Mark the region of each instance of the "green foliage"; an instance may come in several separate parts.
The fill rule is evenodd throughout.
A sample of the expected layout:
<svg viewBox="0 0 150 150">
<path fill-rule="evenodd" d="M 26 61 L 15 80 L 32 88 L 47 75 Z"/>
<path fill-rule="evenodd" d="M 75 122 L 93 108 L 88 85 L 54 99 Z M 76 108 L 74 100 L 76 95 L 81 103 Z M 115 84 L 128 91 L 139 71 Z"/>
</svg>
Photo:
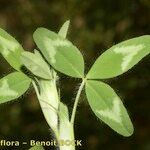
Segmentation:
<svg viewBox="0 0 150 150">
<path fill-rule="evenodd" d="M 50 69 L 48 65 L 44 60 L 38 51 L 35 51 L 35 54 L 28 52 L 23 52 L 22 55 L 21 60 L 22 58 L 22 63 L 35 75 L 42 78 L 46 79 L 50 79 L 52 78 L 51 75 Z"/>
<path fill-rule="evenodd" d="M 62 36 L 63 38 L 67 38 L 66 37 L 68 30 L 70 22 L 69 20 L 65 22 L 62 26 L 58 33 L 58 35 Z"/>
<path fill-rule="evenodd" d="M 96 61 L 86 76 L 84 78 L 84 62 L 82 54 L 80 52 L 66 37 L 70 22 L 66 21 L 61 28 L 58 34 L 43 28 L 39 28 L 35 31 L 33 36 L 36 44 L 41 51 L 42 55 L 36 50 L 32 53 L 28 52 L 23 52 L 23 49 L 17 41 L 0 28 L 0 51 L 4 57 L 10 64 L 13 67 L 18 70 L 22 64 L 35 75 L 32 81 L 34 87 L 41 107 L 46 120 L 49 125 L 54 132 L 57 139 L 74 140 L 74 132 L 73 127 L 76 110 L 81 93 L 85 85 L 87 99 L 91 108 L 97 117 L 118 133 L 124 136 L 128 136 L 132 135 L 134 129 L 128 114 L 122 102 L 113 89 L 108 85 L 102 82 L 91 79 L 103 79 L 115 77 L 125 72 L 131 68 L 136 64 L 144 57 L 150 53 L 150 36 L 143 36 L 122 42 L 112 47 L 102 54 Z M 17 98 L 23 94 L 29 87 L 31 79 L 19 71 L 8 75 L 0 80 L 0 103 L 6 102 Z M 70 120 L 67 106 L 62 103 L 60 99 L 61 97 L 59 94 L 56 82 L 58 78 L 53 68 L 60 72 L 64 73 L 66 75 L 77 78 L 82 78 L 82 82 L 77 93 L 71 117 Z M 74 150 L 73 146 L 67 150 Z M 62 150 L 66 150 L 65 146 L 60 149 Z M 38 147 L 35 147 L 30 149 L 33 149 Z M 42 149 L 44 148 L 40 147 L 38 148 Z"/>
<path fill-rule="evenodd" d="M 14 99 L 16 99 L 25 93 L 28 89 L 30 85 L 31 80 L 25 75 L 23 73 L 19 72 L 16 72 L 12 73 L 4 77 L 0 80 L 0 103 L 2 103 L 10 101 Z"/>
<path fill-rule="evenodd" d="M 87 78 L 94 79 L 102 79 L 115 77 L 127 71 L 140 61 L 141 59 L 150 53 L 150 36 L 148 35 L 144 35 L 146 36 L 143 36 L 131 39 L 120 43 L 116 45 L 115 45 L 102 54 L 96 61 L 90 70 L 87 76 Z"/>
<path fill-rule="evenodd" d="M 7 61 L 14 69 L 19 70 L 20 70 L 20 68 L 22 64 L 20 59 L 21 53 L 23 50 L 22 46 L 10 35 L 5 31 L 2 29 L 0 29 L 0 52 Z"/>
<path fill-rule="evenodd" d="M 82 78 L 84 77 L 84 61 L 82 56 L 80 52 L 71 42 L 55 33 L 44 28 L 38 28 L 35 32 L 33 36 L 36 43 L 38 47 L 41 51 L 46 59 L 50 64 L 52 66 L 59 71 L 65 74 L 73 77 Z"/>
<path fill-rule="evenodd" d="M 86 93 L 88 101 L 95 115 L 103 121 L 113 129 L 120 134 L 126 136 L 130 136 L 133 132 L 133 126 L 132 124 L 125 108 L 123 105 L 122 101 L 120 99 L 116 94 L 112 88 L 108 85 L 102 82 L 96 81 L 87 81 L 86 84 Z"/>
</svg>

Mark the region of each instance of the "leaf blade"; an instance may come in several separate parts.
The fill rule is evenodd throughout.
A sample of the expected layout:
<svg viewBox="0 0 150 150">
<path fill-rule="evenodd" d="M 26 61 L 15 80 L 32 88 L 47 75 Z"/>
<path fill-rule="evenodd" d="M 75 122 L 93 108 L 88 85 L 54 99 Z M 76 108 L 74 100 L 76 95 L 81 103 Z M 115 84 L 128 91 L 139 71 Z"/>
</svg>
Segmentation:
<svg viewBox="0 0 150 150">
<path fill-rule="evenodd" d="M 24 51 L 22 47 L 17 41 L 17 40 L 7 33 L 7 32 L 0 28 L 0 52 L 9 64 L 15 69 L 19 71 L 22 64 L 20 58 L 22 52 Z"/>
<path fill-rule="evenodd" d="M 70 20 L 67 20 L 62 26 L 59 31 L 58 34 L 64 38 L 66 38 L 69 27 L 70 23 Z"/>
<path fill-rule="evenodd" d="M 19 72 L 16 72 L 12 73 L 4 77 L 0 80 L 0 103 L 2 103 L 10 101 L 16 99 L 26 92 L 30 85 L 31 80 L 26 76 L 23 73 Z"/>
<path fill-rule="evenodd" d="M 35 32 L 33 36 L 36 44 L 46 59 L 56 70 L 60 71 L 60 72 L 73 77 L 82 78 L 84 75 L 84 61 L 82 56 L 79 50 L 70 42 L 66 39 L 63 38 L 57 34 L 44 28 L 38 28 Z"/>
<path fill-rule="evenodd" d="M 107 125 L 118 133 L 124 136 L 129 136 L 133 134 L 133 126 L 127 112 L 120 99 L 114 91 L 110 86 L 102 82 L 95 81 L 89 80 L 86 84 L 86 93 L 88 101 L 90 105 L 90 106 L 97 117 L 107 124 Z"/>
<path fill-rule="evenodd" d="M 146 36 L 143 36 L 127 40 L 122 42 L 118 44 L 113 46 L 105 52 L 100 56 L 98 58 L 92 67 L 87 75 L 87 78 L 90 79 L 105 79 L 115 77 L 122 74 L 130 69 L 136 64 L 144 57 L 150 53 L 150 48 L 149 44 L 150 40 L 150 36 L 148 35 L 144 35 Z"/>
<path fill-rule="evenodd" d="M 21 59 L 23 64 L 35 75 L 42 78 L 46 79 L 50 79 L 52 78 L 51 75 L 50 69 L 48 65 L 44 60 L 38 51 L 37 50 L 35 54 L 34 54 L 30 52 L 23 52 L 22 55 Z"/>
</svg>

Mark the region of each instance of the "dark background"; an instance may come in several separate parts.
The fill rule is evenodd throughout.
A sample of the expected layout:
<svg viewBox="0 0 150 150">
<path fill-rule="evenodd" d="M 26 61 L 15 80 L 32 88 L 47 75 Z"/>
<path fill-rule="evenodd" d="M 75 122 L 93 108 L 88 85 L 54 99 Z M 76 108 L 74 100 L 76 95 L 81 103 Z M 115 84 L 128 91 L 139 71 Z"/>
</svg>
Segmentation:
<svg viewBox="0 0 150 150">
<path fill-rule="evenodd" d="M 68 0 L 0 0 L 0 27 L 6 30 L 18 40 L 26 50 L 32 51 L 36 46 L 33 41 L 32 35 L 36 28 L 42 26 L 57 32 L 62 24 L 68 19 L 72 20 L 68 36 L 68 37 L 81 51 L 84 56 L 86 64 L 86 72 L 87 72 L 98 56 L 114 44 L 130 38 L 146 34 L 150 34 L 150 0 Z M 139 64 L 126 73 L 116 78 L 108 80 L 109 84 L 115 89 L 117 93 L 122 99 L 129 113 L 135 128 L 135 132 L 131 137 L 127 138 L 120 136 L 95 117 L 88 105 L 83 93 L 78 109 L 75 124 L 75 131 L 76 139 L 83 139 L 83 147 L 78 148 L 82 150 L 150 150 L 150 69 L 150 55 L 142 60 Z M 51 139 L 51 134 L 48 126 L 43 116 L 34 92 L 31 88 L 23 97 L 15 101 L 0 105 L 0 140 L 4 139 L 13 140 L 27 141 L 31 139 L 35 139 L 44 140 Z M 80 80 L 75 79 L 60 75 L 61 79 L 59 83 L 61 87 L 62 98 L 69 108 L 71 110 L 75 96 Z M 0 55 L 0 75 L 1 77 L 13 71 L 4 59 Z M 30 145 L 21 145 L 18 149 L 23 150 L 28 149 Z M 1 149 L 17 149 L 12 147 L 10 148 L 0 148 Z"/>
</svg>

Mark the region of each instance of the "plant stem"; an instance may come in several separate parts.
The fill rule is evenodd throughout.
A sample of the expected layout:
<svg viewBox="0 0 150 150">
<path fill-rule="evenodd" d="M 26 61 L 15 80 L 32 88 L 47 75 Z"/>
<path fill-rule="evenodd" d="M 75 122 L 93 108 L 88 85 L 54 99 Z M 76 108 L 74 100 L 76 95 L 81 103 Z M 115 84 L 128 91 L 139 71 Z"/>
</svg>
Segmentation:
<svg viewBox="0 0 150 150">
<path fill-rule="evenodd" d="M 83 88 L 85 84 L 85 79 L 83 79 L 81 84 L 78 90 L 75 100 L 72 113 L 71 118 L 71 123 L 74 124 L 75 116 L 77 107 L 81 93 Z"/>
</svg>

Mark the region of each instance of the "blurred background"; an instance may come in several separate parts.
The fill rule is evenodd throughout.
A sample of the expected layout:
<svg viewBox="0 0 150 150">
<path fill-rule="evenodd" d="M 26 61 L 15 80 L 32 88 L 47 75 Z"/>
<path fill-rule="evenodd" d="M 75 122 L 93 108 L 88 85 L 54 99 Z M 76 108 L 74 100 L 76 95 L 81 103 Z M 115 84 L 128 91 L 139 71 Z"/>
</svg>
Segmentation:
<svg viewBox="0 0 150 150">
<path fill-rule="evenodd" d="M 0 27 L 6 30 L 18 40 L 23 46 L 25 50 L 31 51 L 36 47 L 33 41 L 32 35 L 36 28 L 41 26 L 57 32 L 64 22 L 69 19 L 71 20 L 71 25 L 69 30 L 68 39 L 72 41 L 81 51 L 84 56 L 87 72 L 98 56 L 114 44 L 115 44 L 127 39 L 146 34 L 150 34 L 150 0 L 144 0 L 84 0 L 0 0 Z M 75 131 L 76 139 L 81 139 L 83 146 L 76 148 L 82 150 L 150 150 L 150 56 L 148 56 L 132 69 L 126 73 L 116 78 L 106 81 L 115 89 L 117 93 L 122 99 L 131 117 L 135 130 L 133 136 L 126 138 L 119 135 L 112 130 L 106 125 L 97 119 L 89 107 L 84 94 L 82 95 L 78 109 L 75 124 Z M 4 139 L 9 140 L 29 141 L 31 139 L 44 140 L 48 140 L 52 139 L 52 135 L 42 113 L 35 94 L 32 87 L 26 94 L 19 99 L 5 104 L 0 105 L 0 140 Z M 70 111 L 73 105 L 75 95 L 80 82 L 79 80 L 58 74 L 60 75 L 59 87 L 61 85 L 61 96 L 63 100 L 68 106 Z M 0 78 L 13 71 L 4 59 L 0 55 Z M 31 146 L 27 145 L 22 145 L 18 148 L 14 147 L 1 147 L 0 149 L 13 150 L 26 150 Z"/>
</svg>

